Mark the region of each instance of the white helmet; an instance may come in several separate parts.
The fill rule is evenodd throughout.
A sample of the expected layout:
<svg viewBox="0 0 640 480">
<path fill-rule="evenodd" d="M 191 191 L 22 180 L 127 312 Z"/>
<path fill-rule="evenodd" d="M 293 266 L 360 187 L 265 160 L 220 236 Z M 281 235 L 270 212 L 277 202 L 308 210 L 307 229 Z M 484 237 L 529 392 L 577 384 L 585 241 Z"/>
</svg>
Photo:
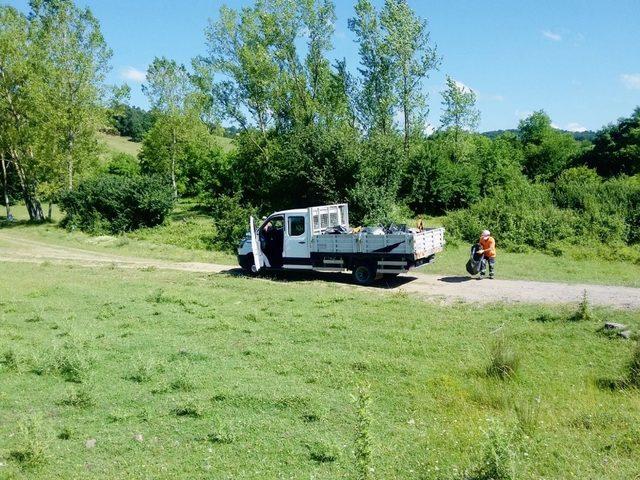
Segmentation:
<svg viewBox="0 0 640 480">
<path fill-rule="evenodd" d="M 481 237 L 489 237 L 490 235 L 490 231 L 488 230 L 484 230 L 481 235 Z"/>
</svg>

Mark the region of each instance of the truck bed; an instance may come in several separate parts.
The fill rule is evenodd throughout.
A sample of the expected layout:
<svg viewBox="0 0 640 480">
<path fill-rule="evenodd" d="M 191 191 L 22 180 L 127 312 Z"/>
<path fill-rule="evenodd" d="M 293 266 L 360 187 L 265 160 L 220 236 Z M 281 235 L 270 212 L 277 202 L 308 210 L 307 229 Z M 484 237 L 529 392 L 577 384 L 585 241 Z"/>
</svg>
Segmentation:
<svg viewBox="0 0 640 480">
<path fill-rule="evenodd" d="M 379 234 L 367 233 L 345 234 L 319 234 L 312 237 L 310 248 L 313 253 L 359 253 L 389 255 L 401 255 L 416 260 L 428 257 L 443 250 L 444 244 L 444 228 L 435 228 L 416 233 Z"/>
</svg>

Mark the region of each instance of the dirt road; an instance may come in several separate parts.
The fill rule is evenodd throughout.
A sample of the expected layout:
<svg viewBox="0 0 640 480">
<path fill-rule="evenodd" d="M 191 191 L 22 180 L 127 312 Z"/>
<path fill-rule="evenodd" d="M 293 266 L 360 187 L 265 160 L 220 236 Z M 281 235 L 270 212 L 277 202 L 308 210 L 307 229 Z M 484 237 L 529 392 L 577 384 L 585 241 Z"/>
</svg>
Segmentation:
<svg viewBox="0 0 640 480">
<path fill-rule="evenodd" d="M 366 287 L 373 290 L 403 291 L 425 299 L 441 299 L 445 301 L 491 302 L 554 303 L 576 303 L 586 289 L 592 304 L 625 309 L 640 309 L 640 288 L 581 284 L 572 284 L 507 280 L 484 280 L 480 281 L 464 276 L 440 276 L 420 273 L 416 275 L 403 275 L 389 283 L 381 283 L 374 287 Z M 191 262 L 177 262 L 124 256 L 57 245 L 26 239 L 12 232 L 0 232 L 0 261 L 38 263 L 44 262 L 70 264 L 89 267 L 114 266 L 121 268 L 151 268 L 211 273 L 236 272 L 236 268 L 225 265 Z M 293 278 L 306 279 L 318 278 L 336 282 L 351 287 L 348 275 L 338 275 L 318 274 L 317 276 L 297 275 Z"/>
</svg>

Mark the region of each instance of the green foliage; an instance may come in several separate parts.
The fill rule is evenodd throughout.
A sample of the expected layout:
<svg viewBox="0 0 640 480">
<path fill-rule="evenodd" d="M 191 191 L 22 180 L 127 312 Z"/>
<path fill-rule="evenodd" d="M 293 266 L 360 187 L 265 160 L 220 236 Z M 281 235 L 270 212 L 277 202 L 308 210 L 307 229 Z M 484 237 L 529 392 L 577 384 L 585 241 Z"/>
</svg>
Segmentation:
<svg viewBox="0 0 640 480">
<path fill-rule="evenodd" d="M 600 175 L 607 177 L 623 174 L 630 175 L 640 174 L 640 106 L 636 108 L 630 117 L 620 119 L 614 124 L 605 127 L 598 132 L 593 142 L 594 146 L 592 150 L 585 153 L 581 159 L 589 166 L 596 169 Z"/>
<path fill-rule="evenodd" d="M 476 471 L 471 477 L 474 480 L 515 480 L 516 476 L 516 453 L 513 443 L 513 438 L 497 420 L 492 419 L 489 428 L 485 433 L 485 451 L 483 461 Z"/>
<path fill-rule="evenodd" d="M 223 195 L 215 199 L 211 205 L 211 210 L 215 232 L 213 243 L 216 248 L 225 251 L 233 251 L 238 245 L 239 240 L 243 238 L 246 233 L 249 229 L 249 217 L 252 215 L 256 216 L 254 208 L 243 206 L 237 197 L 231 197 Z"/>
<path fill-rule="evenodd" d="M 49 448 L 49 444 L 45 430 L 39 417 L 34 416 L 30 416 L 24 419 L 21 419 L 17 425 L 18 428 L 13 441 L 14 445 L 9 452 L 9 458 L 17 463 L 24 469 L 33 469 L 41 466 L 46 463 L 49 457 L 48 452 Z"/>
<path fill-rule="evenodd" d="M 195 196 L 204 192 L 206 188 L 217 180 L 217 171 L 223 161 L 223 154 L 215 138 L 209 131 L 206 125 L 198 119 L 191 116 L 167 115 L 160 117 L 145 137 L 139 157 L 141 170 L 144 174 L 161 176 L 169 182 L 175 182 L 175 193 L 187 196 Z"/>
<path fill-rule="evenodd" d="M 135 142 L 142 142 L 146 134 L 151 128 L 155 120 L 152 113 L 144 110 L 136 106 L 125 105 L 117 105 L 113 112 L 111 120 L 115 128 L 121 136 L 128 137 Z"/>
<path fill-rule="evenodd" d="M 580 144 L 574 140 L 573 136 L 561 132 L 552 127 L 550 117 L 543 111 L 537 111 L 519 123 L 519 133 L 524 149 L 524 169 L 530 179 L 551 180 L 556 178 L 562 170 L 566 168 L 581 151 Z"/>
<path fill-rule="evenodd" d="M 499 246 L 513 249 L 524 246 L 530 248 L 546 249 L 552 242 L 572 237 L 572 226 L 576 220 L 575 214 L 569 211 L 559 209 L 554 206 L 549 188 L 545 185 L 528 183 L 524 179 L 518 182 L 492 191 L 491 195 L 475 203 L 469 208 L 450 213 L 445 220 L 445 226 L 451 235 L 458 236 L 468 242 L 475 242 L 483 229 L 487 228 L 493 232 Z"/>
<path fill-rule="evenodd" d="M 113 175 L 119 175 L 132 177 L 139 175 L 141 171 L 139 162 L 134 156 L 122 152 L 118 153 L 113 153 L 110 160 L 106 166 L 106 173 Z"/>
<path fill-rule="evenodd" d="M 592 307 L 589 300 L 587 290 L 584 290 L 582 297 L 579 303 L 576 312 L 568 320 L 575 321 L 591 321 L 595 319 L 593 314 Z"/>
<path fill-rule="evenodd" d="M 486 369 L 487 375 L 501 379 L 512 379 L 517 373 L 520 362 L 520 358 L 518 354 L 514 349 L 504 333 L 500 332 L 493 339 L 490 349 L 490 362 Z"/>
<path fill-rule="evenodd" d="M 131 177 L 111 175 L 101 175 L 94 179 L 85 181 L 75 190 L 66 193 L 61 197 L 60 205 L 66 214 L 63 224 L 68 228 L 75 228 L 92 233 L 116 233 L 134 230 L 141 227 L 161 224 L 173 205 L 172 193 L 165 183 L 150 177 Z"/>
<path fill-rule="evenodd" d="M 633 349 L 632 356 L 627 365 L 627 380 L 629 384 L 635 387 L 640 388 L 640 340 L 637 340 Z"/>
<path fill-rule="evenodd" d="M 476 101 L 476 93 L 464 85 L 458 82 L 448 75 L 446 78 L 446 90 L 442 93 L 443 99 L 442 103 L 443 107 L 443 113 L 441 117 L 441 124 L 443 129 L 451 129 L 455 135 L 465 130 L 472 131 L 477 129 L 480 118 L 480 111 L 475 107 Z"/>
<path fill-rule="evenodd" d="M 370 405 L 371 401 L 368 387 L 363 386 L 359 388 L 357 395 L 357 416 L 355 446 L 355 455 L 357 478 L 359 480 L 368 480 L 373 478 L 372 453 L 372 444 L 370 431 L 372 418 L 371 419 Z"/>
</svg>

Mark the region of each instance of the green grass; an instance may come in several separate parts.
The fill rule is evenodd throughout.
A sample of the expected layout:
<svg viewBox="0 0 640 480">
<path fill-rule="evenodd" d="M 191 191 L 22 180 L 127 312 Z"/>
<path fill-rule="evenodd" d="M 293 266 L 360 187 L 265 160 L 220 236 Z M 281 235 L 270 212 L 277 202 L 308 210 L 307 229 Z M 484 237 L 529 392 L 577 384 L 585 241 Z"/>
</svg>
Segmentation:
<svg viewBox="0 0 640 480">
<path fill-rule="evenodd" d="M 125 153 L 136 157 L 140 151 L 141 147 L 141 143 L 131 141 L 129 138 L 116 135 L 112 135 L 104 133 L 99 133 L 99 138 L 103 144 L 104 144 L 108 151 L 115 153 Z"/>
<path fill-rule="evenodd" d="M 71 232 L 59 227 L 57 223 L 65 216 L 54 206 L 52 218 L 54 222 L 36 225 L 28 223 L 28 216 L 24 205 L 18 205 L 11 207 L 17 223 L 3 226 L 4 215 L 0 215 L 0 230 L 6 234 L 55 246 L 78 248 L 103 253 L 163 260 L 207 262 L 220 264 L 237 265 L 237 260 L 233 254 L 209 250 L 213 228 L 211 219 L 205 215 L 193 212 L 193 204 L 183 202 L 178 205 L 165 224 L 157 227 L 119 235 L 92 236 L 78 231 Z"/>
<path fill-rule="evenodd" d="M 585 257 L 581 255 L 577 258 L 570 254 L 557 257 L 540 252 L 520 253 L 507 252 L 498 248 L 498 252 L 496 260 L 496 278 L 559 282 L 620 285 L 640 287 L 640 264 L 620 261 L 611 261 L 604 259 L 597 255 Z M 469 257 L 470 245 L 460 244 L 449 244 L 443 253 L 437 255 L 435 263 L 420 270 L 426 273 L 437 273 L 443 275 L 467 275 L 465 265 Z"/>
<path fill-rule="evenodd" d="M 141 149 L 141 143 L 131 141 L 129 138 L 120 136 L 103 133 L 99 133 L 99 138 L 109 152 L 118 153 L 125 153 L 137 157 Z M 233 139 L 219 136 L 216 136 L 216 140 L 224 152 L 228 152 L 234 149 L 235 145 Z"/>
<path fill-rule="evenodd" d="M 376 479 L 409 478 L 463 479 L 464 474 L 487 475 L 492 471 L 515 472 L 520 479 L 634 479 L 640 448 L 640 391 L 603 388 L 624 377 L 634 343 L 610 339 L 596 332 L 599 321 L 569 322 L 570 309 L 496 305 L 480 308 L 467 305 L 438 306 L 395 294 L 355 291 L 319 281 L 280 281 L 164 271 L 125 270 L 0 263 L 0 277 L 12 281 L 0 283 L 0 353 L 11 351 L 0 364 L 0 477 L 20 479 L 79 478 L 328 478 L 356 478 L 356 471 L 370 467 Z M 486 374 L 497 329 L 520 359 L 516 377 L 502 380 Z M 637 313 L 595 310 L 596 317 L 630 324 L 636 332 L 640 326 Z M 535 321 L 545 311 L 556 321 Z M 362 388 L 370 400 L 362 401 Z"/>
</svg>

